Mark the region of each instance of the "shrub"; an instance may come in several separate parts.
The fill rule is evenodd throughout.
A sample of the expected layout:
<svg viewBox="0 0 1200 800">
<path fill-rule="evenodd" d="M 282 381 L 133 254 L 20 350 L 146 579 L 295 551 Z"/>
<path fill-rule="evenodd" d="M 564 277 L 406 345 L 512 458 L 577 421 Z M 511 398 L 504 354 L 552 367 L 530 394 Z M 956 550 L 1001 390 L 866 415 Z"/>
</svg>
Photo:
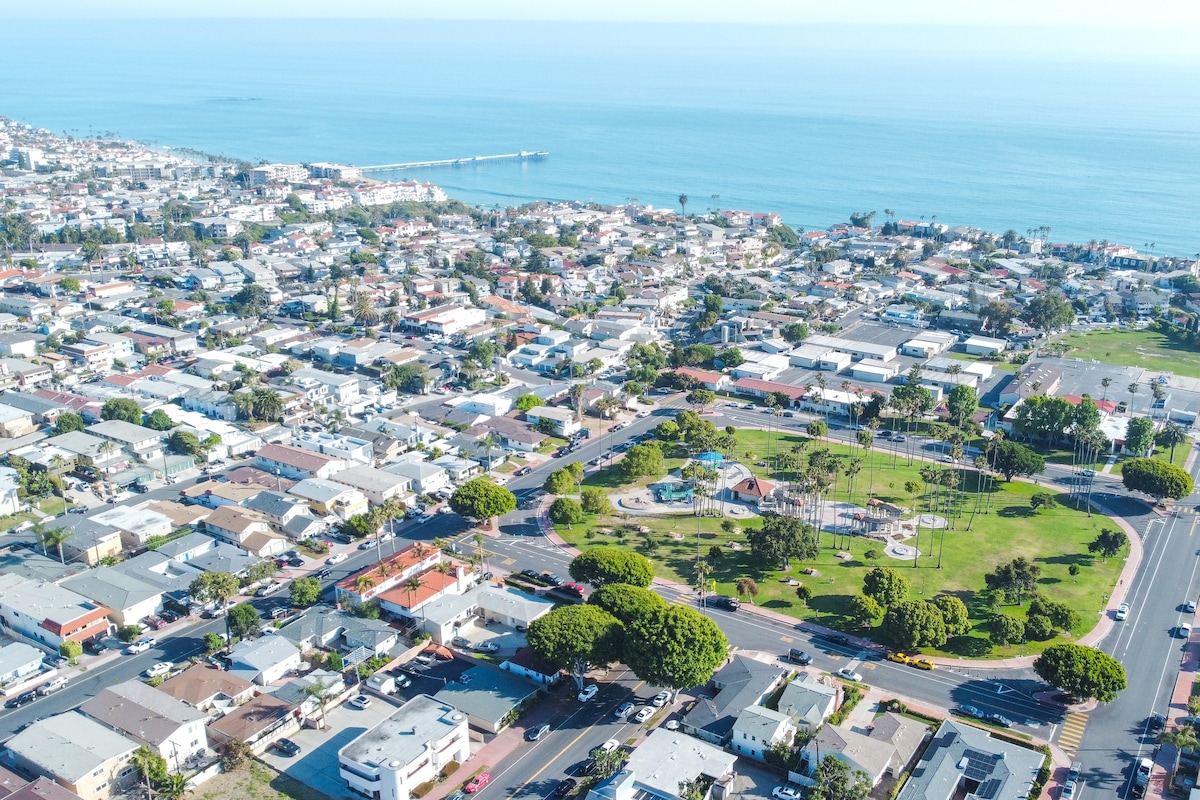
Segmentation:
<svg viewBox="0 0 1200 800">
<path fill-rule="evenodd" d="M 141 628 L 134 625 L 122 626 L 118 631 L 118 638 L 123 642 L 132 642 L 141 635 Z"/>
<path fill-rule="evenodd" d="M 442 769 L 442 776 L 448 777 L 454 774 L 459 769 L 460 765 L 457 761 L 452 760 L 444 765 Z"/>
<path fill-rule="evenodd" d="M 411 794 L 414 798 L 419 798 L 423 797 L 431 791 L 436 784 L 432 781 L 427 781 L 418 785 L 412 789 Z"/>
<path fill-rule="evenodd" d="M 1025 625 L 1025 629 L 1026 637 L 1038 641 L 1045 641 L 1054 637 L 1056 633 L 1055 627 L 1048 616 L 1041 614 L 1033 614 L 1028 616 Z"/>
</svg>

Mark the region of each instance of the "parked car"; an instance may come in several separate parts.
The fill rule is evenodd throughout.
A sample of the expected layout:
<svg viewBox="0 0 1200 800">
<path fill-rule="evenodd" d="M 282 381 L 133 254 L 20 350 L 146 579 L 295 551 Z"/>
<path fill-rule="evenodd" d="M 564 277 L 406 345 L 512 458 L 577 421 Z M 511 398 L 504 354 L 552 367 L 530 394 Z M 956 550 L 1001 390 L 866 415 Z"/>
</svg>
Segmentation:
<svg viewBox="0 0 1200 800">
<path fill-rule="evenodd" d="M 1193 613 L 1196 611 L 1197 603 L 1196 599 L 1189 599 L 1185 604 L 1185 611 L 1189 613 Z"/>
<path fill-rule="evenodd" d="M 360 694 L 350 700 L 350 704 L 359 709 L 367 709 L 371 704 L 371 700 L 369 697 Z"/>
<path fill-rule="evenodd" d="M 36 692 L 31 690 L 23 693 L 12 698 L 5 703 L 5 708 L 14 709 L 22 706 L 35 700 L 37 696 Z"/>
<path fill-rule="evenodd" d="M 986 714 L 984 721 L 1000 727 L 1009 728 L 1013 724 L 1011 720 L 998 712 L 993 712 Z"/>
<path fill-rule="evenodd" d="M 433 519 L 434 515 L 430 513 L 426 513 L 420 515 L 417 519 L 417 523 L 420 524 L 426 523 Z"/>
<path fill-rule="evenodd" d="M 627 701 L 619 705 L 614 712 L 614 716 L 620 719 L 624 719 L 635 709 L 635 704 Z"/>
<path fill-rule="evenodd" d="M 1115 620 L 1121 621 L 1126 619 L 1129 612 L 1129 603 L 1121 603 L 1116 611 L 1114 615 Z"/>
<path fill-rule="evenodd" d="M 320 579 L 327 578 L 332 575 L 332 570 L 328 567 L 324 567 L 315 572 L 314 576 Z"/>
<path fill-rule="evenodd" d="M 569 795 L 575 790 L 579 783 L 575 779 L 567 778 L 559 782 L 554 791 L 554 796 L 559 797 L 565 797 Z"/>
<path fill-rule="evenodd" d="M 99 655 L 108 651 L 108 647 L 103 641 L 97 638 L 87 640 L 83 644 L 83 648 L 86 653 L 93 655 Z"/>
<path fill-rule="evenodd" d="M 789 786 L 777 786 L 772 791 L 772 796 L 778 800 L 801 800 L 802 796 L 801 791 Z"/>
<path fill-rule="evenodd" d="M 596 684 L 592 684 L 585 687 L 578 695 L 578 700 L 581 702 L 587 702 L 595 697 L 599 690 L 598 686 Z"/>
<path fill-rule="evenodd" d="M 901 652 L 889 652 L 887 655 L 887 659 L 893 662 L 908 665 L 911 660 L 909 656 Z"/>
<path fill-rule="evenodd" d="M 486 641 L 474 644 L 473 649 L 480 652 L 496 652 L 500 648 L 495 643 Z"/>
<path fill-rule="evenodd" d="M 154 630 L 159 630 L 167 624 L 159 617 L 152 615 L 142 618 L 142 622 Z"/>
<path fill-rule="evenodd" d="M 269 596 L 277 592 L 282 589 L 284 584 L 281 582 L 271 582 L 261 588 L 256 592 L 256 596 L 261 597 Z"/>
<path fill-rule="evenodd" d="M 640 724 L 648 720 L 654 714 L 654 708 L 651 706 L 642 706 L 636 713 L 633 718 L 633 721 Z"/>
<path fill-rule="evenodd" d="M 130 644 L 124 651 L 128 654 L 138 654 L 149 651 L 156 643 L 153 638 L 143 637 Z"/>
<path fill-rule="evenodd" d="M 281 738 L 275 741 L 273 745 L 275 749 L 288 756 L 293 756 L 298 755 L 301 751 L 301 747 L 291 740 L 286 738 Z"/>
<path fill-rule="evenodd" d="M 1177 629 L 1177 638 L 1190 639 L 1191 625 L 1188 623 L 1181 623 Z"/>
<path fill-rule="evenodd" d="M 513 474 L 518 477 L 526 475 L 532 473 L 532 467 L 528 465 L 516 469 Z"/>
<path fill-rule="evenodd" d="M 46 696 L 54 693 L 64 688 L 68 685 L 68 679 L 64 676 L 59 675 L 44 683 L 36 690 L 39 696 Z"/>
<path fill-rule="evenodd" d="M 862 675 L 849 668 L 840 668 L 835 674 L 842 679 L 858 683 L 863 681 Z"/>
<path fill-rule="evenodd" d="M 469 794 L 477 792 L 483 788 L 489 783 L 491 778 L 490 773 L 486 772 L 482 772 L 475 776 L 465 785 L 464 790 Z"/>
<path fill-rule="evenodd" d="M 909 664 L 915 668 L 929 671 L 935 669 L 936 665 L 930 660 L 926 658 L 914 658 L 910 660 Z"/>
<path fill-rule="evenodd" d="M 592 756 L 603 754 L 611 753 L 617 750 L 620 746 L 620 742 L 615 739 L 609 739 L 602 744 L 594 748 L 591 752 Z"/>
<path fill-rule="evenodd" d="M 361 551 L 368 550 L 376 546 L 376 542 L 374 538 L 369 538 L 360 543 L 357 549 Z"/>
<path fill-rule="evenodd" d="M 143 675 L 148 678 L 153 678 L 167 675 L 172 670 L 174 666 L 172 662 L 159 662 L 154 664 L 150 667 L 143 671 Z"/>
<path fill-rule="evenodd" d="M 650 702 L 654 707 L 663 707 L 670 699 L 670 692 L 664 691 L 657 694 Z"/>
<path fill-rule="evenodd" d="M 790 648 L 788 656 L 788 660 L 801 665 L 807 665 L 812 663 L 812 656 L 803 650 L 795 648 Z"/>
<path fill-rule="evenodd" d="M 529 741 L 537 741 L 548 733 L 551 729 L 548 724 L 542 724 L 527 731 L 525 738 Z"/>
<path fill-rule="evenodd" d="M 951 709 L 951 713 L 967 717 L 978 719 L 985 719 L 985 713 L 976 707 L 969 705 L 961 705 Z"/>
<path fill-rule="evenodd" d="M 177 621 L 182 616 L 178 613 L 169 609 L 165 609 L 159 613 L 159 617 L 167 624 Z"/>
</svg>

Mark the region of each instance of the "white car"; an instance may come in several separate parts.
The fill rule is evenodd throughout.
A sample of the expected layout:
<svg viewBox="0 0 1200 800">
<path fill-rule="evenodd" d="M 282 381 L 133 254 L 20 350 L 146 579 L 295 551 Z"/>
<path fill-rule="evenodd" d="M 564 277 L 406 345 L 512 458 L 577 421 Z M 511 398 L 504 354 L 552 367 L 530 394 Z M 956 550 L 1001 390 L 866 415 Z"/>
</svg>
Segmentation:
<svg viewBox="0 0 1200 800">
<path fill-rule="evenodd" d="M 505 486 L 509 482 L 509 478 L 504 475 L 493 476 L 493 482 L 498 486 Z"/>
<path fill-rule="evenodd" d="M 359 709 L 367 709 L 371 704 L 371 699 L 364 695 L 358 695 L 351 699 L 350 704 Z"/>
<path fill-rule="evenodd" d="M 780 800 L 799 800 L 802 796 L 800 792 L 796 789 L 788 786 L 777 786 L 772 791 L 772 796 Z"/>
<path fill-rule="evenodd" d="M 1189 639 L 1191 632 L 1191 625 L 1188 623 L 1183 623 L 1178 626 L 1177 633 L 1178 638 Z"/>
<path fill-rule="evenodd" d="M 1187 601 L 1185 605 L 1185 610 L 1189 613 L 1195 613 L 1197 605 L 1197 601 L 1193 599 Z"/>
<path fill-rule="evenodd" d="M 326 559 L 326 565 L 333 566 L 342 563 L 348 559 L 348 555 L 345 553 L 337 553 Z"/>
<path fill-rule="evenodd" d="M 654 707 L 663 707 L 670 699 L 670 692 L 664 691 L 657 694 L 650 702 Z"/>
<path fill-rule="evenodd" d="M 849 668 L 840 668 L 835 674 L 839 677 L 846 680 L 854 682 L 862 682 L 863 679 L 861 674 Z"/>
<path fill-rule="evenodd" d="M 428 522 L 434 518 L 434 514 L 426 513 L 421 515 L 417 519 L 417 523 L 422 524 Z"/>
<path fill-rule="evenodd" d="M 614 712 L 614 716 L 620 719 L 624 719 L 635 709 L 635 704 L 631 702 L 623 702 Z"/>
<path fill-rule="evenodd" d="M 587 702 L 595 697 L 599 690 L 597 685 L 593 684 L 585 687 L 578 695 L 578 700 L 581 702 Z"/>
<path fill-rule="evenodd" d="M 1126 619 L 1129 611 L 1129 603 L 1121 603 L 1119 606 L 1114 615 L 1115 620 L 1121 621 Z"/>
<path fill-rule="evenodd" d="M 473 645 L 473 650 L 481 652 L 496 652 L 500 648 L 494 642 L 480 642 Z"/>
<path fill-rule="evenodd" d="M 612 753 L 620 747 L 620 742 L 615 739 L 610 739 L 605 742 L 594 749 L 593 752 Z"/>
<path fill-rule="evenodd" d="M 633 717 L 633 721 L 636 723 L 642 723 L 649 719 L 654 713 L 654 707 L 650 706 L 642 706 Z"/>
<path fill-rule="evenodd" d="M 128 654 L 138 654 L 149 651 L 155 644 L 155 640 L 151 638 L 141 638 L 129 645 L 124 651 Z"/>
<path fill-rule="evenodd" d="M 166 675 L 172 670 L 174 666 L 172 662 L 159 662 L 146 669 L 143 673 L 147 678 L 153 678 Z"/>
</svg>

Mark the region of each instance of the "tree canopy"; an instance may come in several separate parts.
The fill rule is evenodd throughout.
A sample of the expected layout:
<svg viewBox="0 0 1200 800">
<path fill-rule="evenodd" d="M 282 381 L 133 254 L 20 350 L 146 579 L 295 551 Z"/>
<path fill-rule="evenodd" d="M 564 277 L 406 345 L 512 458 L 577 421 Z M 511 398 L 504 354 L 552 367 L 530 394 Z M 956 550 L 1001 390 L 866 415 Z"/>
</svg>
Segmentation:
<svg viewBox="0 0 1200 800">
<path fill-rule="evenodd" d="M 1127 422 L 1124 446 L 1128 452 L 1141 456 L 1146 455 L 1154 443 L 1155 425 L 1153 421 L 1144 417 L 1133 417 Z"/>
<path fill-rule="evenodd" d="M 69 411 L 61 414 L 57 419 L 54 426 L 53 432 L 55 436 L 70 432 L 85 430 L 86 424 L 81 415 Z"/>
<path fill-rule="evenodd" d="M 599 587 L 609 584 L 624 584 L 640 587 L 649 587 L 653 579 L 653 565 L 647 558 L 633 551 L 618 547 L 599 546 L 586 549 L 572 560 L 569 566 L 569 572 L 574 580 Z"/>
<path fill-rule="evenodd" d="M 1039 290 L 1026 305 L 1024 315 L 1031 325 L 1041 331 L 1046 331 L 1067 327 L 1075 318 L 1075 312 L 1071 305 L 1059 290 L 1051 288 Z"/>
<path fill-rule="evenodd" d="M 1113 702 L 1119 692 L 1126 688 L 1126 673 L 1121 664 L 1107 654 L 1097 649 L 1075 644 L 1066 643 L 1049 646 L 1034 662 L 1034 671 L 1046 682 L 1080 700 L 1093 698 L 1103 703 Z"/>
<path fill-rule="evenodd" d="M 230 635 L 235 638 L 246 638 L 258 632 L 261 625 L 261 618 L 257 610 L 248 603 L 240 603 L 229 610 L 227 620 Z"/>
<path fill-rule="evenodd" d="M 320 579 L 315 577 L 302 577 L 294 579 L 290 585 L 290 597 L 293 607 L 306 608 L 313 605 L 320 599 L 321 587 Z"/>
<path fill-rule="evenodd" d="M 530 394 L 524 394 L 517 397 L 515 403 L 516 410 L 524 412 L 537 407 L 543 405 L 544 401 L 536 395 Z"/>
<path fill-rule="evenodd" d="M 811 800 L 867 800 L 872 788 L 871 779 L 863 770 L 852 770 L 846 762 L 834 755 L 826 755 L 817 768 L 816 782 L 811 791 Z"/>
<path fill-rule="evenodd" d="M 985 582 L 988 589 L 994 591 L 1001 592 L 1017 604 L 1021 604 L 1024 595 L 1035 590 L 1040 576 L 1040 566 L 1021 556 L 1006 564 L 1001 565 L 993 572 L 985 574 Z"/>
<path fill-rule="evenodd" d="M 514 495 L 506 489 L 495 484 L 489 480 L 481 477 L 469 481 L 458 488 L 451 496 L 449 504 L 453 511 L 463 516 L 475 518 L 485 522 L 493 518 L 513 511 L 516 507 L 516 501 Z"/>
<path fill-rule="evenodd" d="M 884 617 L 881 631 L 885 639 L 894 646 L 904 651 L 926 646 L 939 647 L 946 643 L 947 637 L 945 622 L 938 607 L 930 603 L 919 600 L 907 600 L 899 603 L 889 608 Z"/>
<path fill-rule="evenodd" d="M 909 591 L 909 582 L 897 569 L 876 567 L 869 571 L 864 578 L 863 595 L 873 599 L 883 608 L 890 608 L 896 606 L 905 601 Z"/>
<path fill-rule="evenodd" d="M 127 398 L 113 398 L 105 402 L 101 410 L 101 417 L 105 420 L 119 420 L 141 426 L 143 415 L 142 409 L 134 400 Z"/>
<path fill-rule="evenodd" d="M 1189 496 L 1194 490 L 1193 480 L 1186 470 L 1174 465 L 1155 459 L 1141 458 L 1131 460 L 1125 463 L 1122 470 L 1122 481 L 1126 488 L 1153 496 L 1159 504 L 1166 498 L 1178 499 Z"/>
<path fill-rule="evenodd" d="M 611 512 L 612 508 L 607 496 L 604 490 L 596 487 L 584 487 L 581 493 L 581 505 L 585 513 L 594 514 L 606 514 Z"/>
<path fill-rule="evenodd" d="M 641 680 L 677 691 L 684 688 L 704 685 L 728 656 L 728 643 L 725 636 L 713 620 L 693 608 L 670 605 L 635 618 L 626 629 L 625 653 L 624 660 Z"/>
<path fill-rule="evenodd" d="M 551 665 L 571 672 L 580 688 L 583 684 L 583 676 L 591 667 L 607 665 L 621 659 L 624 630 L 618 619 L 598 606 L 590 604 L 562 605 L 530 623 L 527 640 L 534 653 Z"/>
<path fill-rule="evenodd" d="M 619 464 L 618 468 L 625 480 L 633 480 L 640 477 L 656 477 L 664 474 L 665 470 L 662 449 L 654 442 L 630 447 L 625 456 Z"/>
<path fill-rule="evenodd" d="M 568 497 L 559 497 L 554 500 L 548 510 L 548 518 L 556 525 L 563 525 L 570 526 L 582 522 L 584 518 L 584 513 L 578 501 Z"/>
<path fill-rule="evenodd" d="M 1116 529 L 1102 528 L 1099 534 L 1088 546 L 1089 552 L 1098 554 L 1105 560 L 1119 554 L 1128 543 L 1128 537 L 1123 531 Z"/>
<path fill-rule="evenodd" d="M 747 530 L 747 538 L 755 555 L 768 563 L 781 564 L 783 569 L 789 569 L 791 558 L 803 561 L 815 558 L 818 552 L 815 529 L 798 518 L 789 516 L 772 516 L 764 518 L 761 527 Z"/>
<path fill-rule="evenodd" d="M 1005 440 L 994 444 L 993 466 L 996 471 L 1004 475 L 1007 480 L 1011 480 L 1015 475 L 1028 476 L 1041 473 L 1045 468 L 1045 459 L 1034 451 L 1018 443 L 1009 440 Z"/>
<path fill-rule="evenodd" d="M 590 596 L 588 602 L 599 606 L 626 625 L 654 610 L 665 608 L 668 604 L 662 596 L 650 589 L 621 583 L 609 583 L 597 587 Z"/>
<path fill-rule="evenodd" d="M 570 493 L 575 487 L 576 479 L 569 469 L 562 468 L 553 471 L 548 475 L 543 485 L 544 490 L 549 494 L 553 494 L 558 495 Z"/>
<path fill-rule="evenodd" d="M 165 431 L 171 429 L 175 425 L 165 411 L 161 408 L 155 410 L 146 416 L 144 422 L 144 426 L 153 430 L 160 431 Z"/>
</svg>

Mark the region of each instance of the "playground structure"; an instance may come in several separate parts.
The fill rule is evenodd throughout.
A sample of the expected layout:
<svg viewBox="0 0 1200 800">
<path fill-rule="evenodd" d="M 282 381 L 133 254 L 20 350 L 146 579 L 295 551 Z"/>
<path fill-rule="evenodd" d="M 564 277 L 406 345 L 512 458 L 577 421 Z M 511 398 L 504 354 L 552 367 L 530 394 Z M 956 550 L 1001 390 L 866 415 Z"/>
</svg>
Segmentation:
<svg viewBox="0 0 1200 800">
<path fill-rule="evenodd" d="M 669 503 L 678 502 L 691 503 L 693 500 L 694 492 L 691 484 L 679 483 L 669 483 L 665 484 L 658 484 L 652 487 L 657 502 L 662 503 Z"/>
</svg>

